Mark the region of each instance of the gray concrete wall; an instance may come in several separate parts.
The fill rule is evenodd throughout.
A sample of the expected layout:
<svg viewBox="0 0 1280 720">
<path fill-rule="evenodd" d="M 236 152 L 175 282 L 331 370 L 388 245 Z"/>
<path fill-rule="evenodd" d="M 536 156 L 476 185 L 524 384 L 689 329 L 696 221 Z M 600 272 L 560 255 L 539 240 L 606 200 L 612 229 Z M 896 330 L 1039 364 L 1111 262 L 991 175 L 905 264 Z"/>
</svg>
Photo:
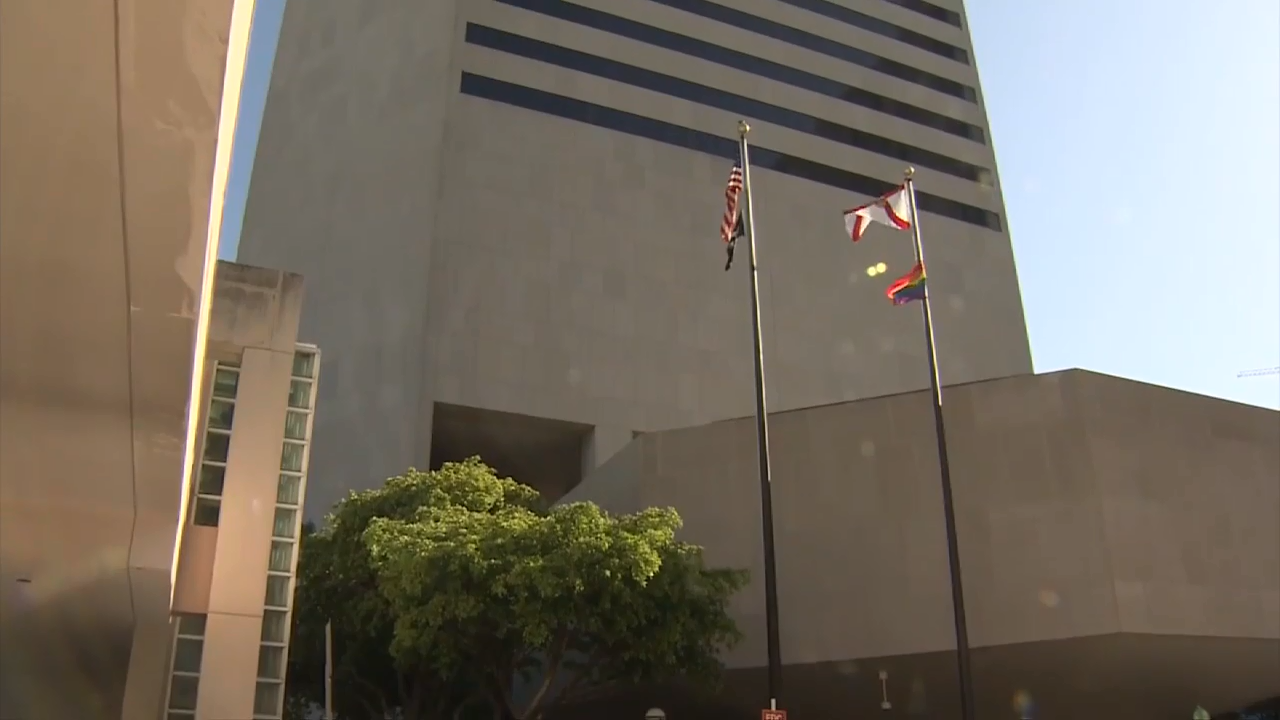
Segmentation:
<svg viewBox="0 0 1280 720">
<path fill-rule="evenodd" d="M 1075 399 L 1077 411 L 1090 430 L 1089 443 L 1097 477 L 1105 490 L 1103 510 L 1109 542 L 1119 621 L 1124 631 L 1174 634 L 1280 638 L 1280 470 L 1280 413 L 1104 376 L 1086 376 L 1090 381 L 1077 384 Z"/>
<path fill-rule="evenodd" d="M 468 22 L 714 86 L 981 166 L 989 171 L 975 182 L 921 167 L 920 190 L 1004 215 L 992 147 L 794 87 L 491 0 L 422 3 L 397 0 L 365 6 L 320 0 L 291 4 L 286 13 L 248 202 L 240 260 L 304 273 L 309 283 L 301 337 L 326 348 L 327 376 L 318 426 L 312 510 L 336 499 L 341 489 L 375 482 L 429 456 L 433 402 L 546 417 L 625 431 L 673 428 L 747 414 L 751 408 L 751 342 L 744 257 L 726 274 L 717 231 L 730 160 L 458 93 L 463 71 L 729 138 L 738 115 L 465 42 Z M 883 288 L 912 263 L 909 236 L 879 226 L 856 248 L 844 237 L 840 212 L 869 198 L 758 167 L 753 175 L 767 359 L 774 408 L 780 410 L 922 388 L 927 382 L 918 313 L 888 305 Z M 1031 364 L 1007 225 L 999 232 L 925 213 L 923 221 L 948 382 L 958 383 L 1030 372 Z M 686 34 L 986 127 L 980 92 L 976 104 L 654 2 L 582 0 L 580 5 L 661 30 Z M 752 0 L 732 7 L 977 87 L 975 68 L 781 3 Z M 906 162 L 757 121 L 751 138 L 761 146 L 889 182 L 900 181 Z M 859 11 L 967 48 L 967 32 L 882 1 L 852 3 Z M 864 270 L 881 261 L 889 275 L 869 279 Z"/>
<path fill-rule="evenodd" d="M 452 57 L 453 2 L 312 0 L 287 4 L 251 180 L 238 259 L 247 263 L 298 272 L 307 278 L 307 296 L 299 338 L 326 349 L 326 381 L 319 396 L 308 506 L 323 513 L 350 488 L 375 484 L 411 465 L 428 466 L 431 406 L 422 404 L 428 278 L 440 181 L 439 164 Z"/>
<path fill-rule="evenodd" d="M 988 646 L 1123 632 L 1280 639 L 1280 414 L 1078 370 L 950 387 L 946 393 L 946 413 L 971 643 Z M 773 415 L 771 422 L 777 550 L 784 661 L 796 664 L 930 652 L 954 647 L 936 448 L 928 394 L 910 393 Z M 753 420 L 745 419 L 645 435 L 565 499 L 597 501 L 610 510 L 629 511 L 652 505 L 675 506 L 685 520 L 685 539 L 706 546 L 708 562 L 750 568 L 754 579 L 734 607 L 748 639 L 726 659 L 732 668 L 764 664 L 762 559 Z"/>
<path fill-rule="evenodd" d="M 218 263 L 210 319 L 209 343 L 211 354 L 224 347 L 238 355 L 245 348 L 263 349 L 292 355 L 296 352 L 297 335 L 304 296 L 304 280 L 302 276 L 277 270 L 250 266 L 222 261 Z"/>
</svg>

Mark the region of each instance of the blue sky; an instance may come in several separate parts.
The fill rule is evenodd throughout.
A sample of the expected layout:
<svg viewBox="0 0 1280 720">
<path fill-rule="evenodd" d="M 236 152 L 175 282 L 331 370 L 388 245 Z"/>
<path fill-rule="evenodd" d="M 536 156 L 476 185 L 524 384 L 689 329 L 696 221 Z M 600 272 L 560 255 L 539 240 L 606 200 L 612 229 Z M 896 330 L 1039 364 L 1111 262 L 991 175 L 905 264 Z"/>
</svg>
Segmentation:
<svg viewBox="0 0 1280 720">
<path fill-rule="evenodd" d="M 1280 1 L 1232 0 L 1221 6 L 1198 0 L 969 0 L 966 5 L 997 155 L 1037 372 L 1079 367 L 1268 407 L 1280 408 L 1280 376 L 1237 379 L 1238 370 L 1280 366 Z M 258 0 L 224 220 L 222 257 L 234 258 L 284 0 Z"/>
<path fill-rule="evenodd" d="M 234 260 L 238 248 L 254 155 L 256 151 L 272 66 L 284 12 L 285 0 L 257 0 L 255 8 L 245 74 L 242 86 L 239 115 L 224 205 L 222 233 L 220 240 L 219 255 L 221 259 Z"/>
</svg>

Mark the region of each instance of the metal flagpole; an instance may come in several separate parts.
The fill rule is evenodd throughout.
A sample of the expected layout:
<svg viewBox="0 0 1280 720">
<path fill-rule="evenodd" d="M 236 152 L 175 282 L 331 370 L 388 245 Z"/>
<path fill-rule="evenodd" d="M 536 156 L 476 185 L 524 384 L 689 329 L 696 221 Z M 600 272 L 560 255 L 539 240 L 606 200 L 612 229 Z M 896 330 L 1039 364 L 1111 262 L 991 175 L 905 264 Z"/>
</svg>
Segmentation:
<svg viewBox="0 0 1280 720">
<path fill-rule="evenodd" d="M 333 649 L 332 626 L 331 621 L 327 621 L 325 627 L 325 666 L 324 689 L 324 720 L 334 720 L 333 705 Z"/>
<path fill-rule="evenodd" d="M 757 262 L 747 137 L 751 127 L 744 121 L 738 122 L 740 160 L 743 174 L 742 205 L 743 228 L 748 242 L 754 347 L 757 434 L 764 556 L 765 603 L 768 658 L 768 688 L 771 710 L 777 710 L 781 681 L 781 660 L 775 548 L 769 447 L 758 283 Z"/>
<path fill-rule="evenodd" d="M 905 182 L 909 203 L 916 261 L 925 272 L 924 295 L 921 303 L 930 377 L 944 512 L 956 642 L 961 701 L 961 716 L 963 720 L 975 720 L 969 645 L 956 526 L 953 494 L 942 406 L 942 396 L 930 307 L 930 292 L 922 244 L 913 177 L 915 168 L 907 168 Z"/>
</svg>

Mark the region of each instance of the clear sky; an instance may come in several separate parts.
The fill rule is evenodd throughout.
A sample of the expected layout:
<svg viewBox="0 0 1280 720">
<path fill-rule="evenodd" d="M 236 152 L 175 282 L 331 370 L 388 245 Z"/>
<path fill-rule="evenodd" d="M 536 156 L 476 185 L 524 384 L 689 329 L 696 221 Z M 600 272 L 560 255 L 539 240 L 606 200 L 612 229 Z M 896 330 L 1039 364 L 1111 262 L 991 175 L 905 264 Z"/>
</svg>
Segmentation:
<svg viewBox="0 0 1280 720">
<path fill-rule="evenodd" d="M 1280 2 L 1273 0 L 1077 0 L 968 0 L 966 5 L 996 150 L 1037 372 L 1077 367 L 1280 409 L 1280 375 L 1236 379 L 1239 370 L 1280 366 Z M 284 0 L 258 0 L 224 221 L 222 257 L 234 258 Z"/>
</svg>

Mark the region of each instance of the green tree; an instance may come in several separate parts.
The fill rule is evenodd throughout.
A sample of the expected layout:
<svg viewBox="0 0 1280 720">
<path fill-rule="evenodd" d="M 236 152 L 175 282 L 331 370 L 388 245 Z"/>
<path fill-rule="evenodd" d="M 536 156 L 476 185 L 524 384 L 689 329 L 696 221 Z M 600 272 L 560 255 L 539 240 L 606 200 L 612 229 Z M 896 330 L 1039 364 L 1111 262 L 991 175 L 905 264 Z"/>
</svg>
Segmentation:
<svg viewBox="0 0 1280 720">
<path fill-rule="evenodd" d="M 352 495 L 337 506 L 327 526 L 302 544 L 298 600 L 299 630 L 335 618 L 335 700 L 344 717 L 381 717 L 383 709 L 400 708 L 406 720 L 442 716 L 458 717 L 469 708 L 500 718 L 535 720 L 555 706 L 617 683 L 674 679 L 715 682 L 721 668 L 717 656 L 741 637 L 727 610 L 730 597 L 747 581 L 744 571 L 705 568 L 700 548 L 675 539 L 680 517 L 671 509 L 649 509 L 633 515 L 612 516 L 586 502 L 545 509 L 535 491 L 496 474 L 476 458 L 427 473 L 412 471 L 388 481 L 384 488 Z M 361 701 L 339 700 L 339 694 L 358 690 Z"/>
<path fill-rule="evenodd" d="M 290 646 L 287 711 L 301 719 L 310 707 L 324 705 L 325 625 L 332 623 L 333 649 L 333 694 L 335 716 L 341 720 L 383 720 L 384 716 L 409 720 L 426 720 L 449 717 L 456 685 L 448 683 L 434 669 L 408 656 L 398 657 L 389 652 L 394 636 L 394 612 L 381 592 L 362 536 L 373 519 L 411 517 L 429 500 L 427 475 L 413 472 L 388 480 L 382 488 L 352 494 L 336 505 L 323 528 L 304 527 L 299 546 L 298 572 Z"/>
</svg>

